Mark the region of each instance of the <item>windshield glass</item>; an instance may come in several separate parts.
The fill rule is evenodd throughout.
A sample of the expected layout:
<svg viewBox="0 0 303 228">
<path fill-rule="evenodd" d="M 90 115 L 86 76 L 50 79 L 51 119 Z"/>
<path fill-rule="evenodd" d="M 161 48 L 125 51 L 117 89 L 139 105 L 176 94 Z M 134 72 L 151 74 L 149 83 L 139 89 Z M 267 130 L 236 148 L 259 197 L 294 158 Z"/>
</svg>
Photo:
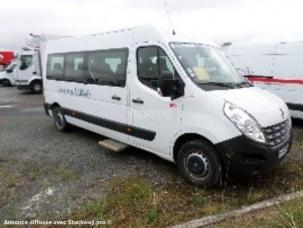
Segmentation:
<svg viewBox="0 0 303 228">
<path fill-rule="evenodd" d="M 229 61 L 221 50 L 217 48 L 205 45 L 193 43 L 170 43 L 171 46 L 185 70 L 189 76 L 195 83 L 200 85 L 207 84 L 219 85 L 222 84 L 236 84 L 247 83 L 243 76 L 240 75 Z"/>
<path fill-rule="evenodd" d="M 15 69 L 16 65 L 16 63 L 11 63 L 6 69 L 6 71 L 11 72 Z"/>
</svg>

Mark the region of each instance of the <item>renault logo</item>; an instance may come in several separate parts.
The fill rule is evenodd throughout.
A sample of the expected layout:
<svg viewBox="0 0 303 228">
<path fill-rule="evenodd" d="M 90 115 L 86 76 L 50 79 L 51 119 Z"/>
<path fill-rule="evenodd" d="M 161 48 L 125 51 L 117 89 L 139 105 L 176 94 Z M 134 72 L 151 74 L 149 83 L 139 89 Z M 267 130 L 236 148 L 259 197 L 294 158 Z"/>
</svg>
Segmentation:
<svg viewBox="0 0 303 228">
<path fill-rule="evenodd" d="M 0 61 L 4 60 L 4 56 L 0 54 Z"/>
<path fill-rule="evenodd" d="M 281 115 L 283 120 L 285 119 L 285 114 L 282 108 L 280 108 Z"/>
</svg>

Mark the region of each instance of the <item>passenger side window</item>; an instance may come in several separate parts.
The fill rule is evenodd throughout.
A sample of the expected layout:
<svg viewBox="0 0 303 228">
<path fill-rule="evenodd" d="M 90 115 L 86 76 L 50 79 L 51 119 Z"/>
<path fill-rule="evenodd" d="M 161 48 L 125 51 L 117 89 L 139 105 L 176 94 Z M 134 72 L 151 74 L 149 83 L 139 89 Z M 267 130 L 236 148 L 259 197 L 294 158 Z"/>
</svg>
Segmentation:
<svg viewBox="0 0 303 228">
<path fill-rule="evenodd" d="M 64 55 L 50 55 L 48 56 L 47 67 L 47 78 L 50 79 L 56 79 L 63 80 L 64 76 Z"/>
<path fill-rule="evenodd" d="M 157 47 L 143 47 L 138 49 L 137 56 L 137 67 L 139 80 L 144 84 L 156 90 L 156 81 L 163 79 L 175 79 L 179 77 L 174 67 L 169 58 L 166 54 L 161 48 Z"/>
<path fill-rule="evenodd" d="M 120 50 L 110 50 L 100 51 L 89 53 L 88 64 L 88 68 L 89 74 L 91 78 L 95 83 L 103 85 L 115 86 L 124 87 L 126 82 L 126 76 L 127 60 L 128 52 L 125 48 Z"/>
<path fill-rule="evenodd" d="M 32 55 L 21 55 L 20 60 L 20 68 L 18 69 L 23 70 L 25 70 L 32 65 L 32 61 L 33 57 Z"/>
<path fill-rule="evenodd" d="M 63 77 L 67 80 L 72 81 L 83 81 L 84 79 L 85 65 L 84 58 L 84 54 L 68 54 L 67 53 L 66 58 L 65 77 Z"/>
</svg>

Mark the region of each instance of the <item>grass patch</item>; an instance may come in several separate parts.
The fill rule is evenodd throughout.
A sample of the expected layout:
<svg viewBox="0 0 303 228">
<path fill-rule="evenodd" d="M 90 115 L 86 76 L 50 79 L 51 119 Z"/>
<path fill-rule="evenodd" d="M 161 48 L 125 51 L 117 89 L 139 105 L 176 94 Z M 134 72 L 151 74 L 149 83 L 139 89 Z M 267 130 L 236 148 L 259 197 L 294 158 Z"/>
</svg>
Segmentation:
<svg viewBox="0 0 303 228">
<path fill-rule="evenodd" d="M 79 178 L 79 175 L 70 168 L 66 168 L 62 166 L 58 168 L 55 173 L 57 174 L 60 179 L 60 180 L 64 182 L 67 181 L 75 180 Z"/>
<path fill-rule="evenodd" d="M 141 225 L 151 224 L 155 223 L 158 217 L 158 209 L 154 194 L 150 185 L 142 180 L 138 179 L 133 179 L 131 178 L 126 180 L 116 179 L 110 182 L 107 188 L 109 195 L 106 199 L 95 201 L 89 203 L 83 208 L 79 211 L 74 214 L 73 217 L 75 219 L 112 219 L 115 223 L 115 225 L 120 224 L 120 225 L 127 224 L 143 224 Z"/>
<path fill-rule="evenodd" d="M 297 160 L 294 162 L 293 158 L 289 158 L 286 162 L 270 172 L 256 179 L 235 182 L 212 189 L 206 190 L 192 185 L 179 179 L 173 180 L 162 186 L 151 182 L 149 178 L 145 176 L 140 177 L 116 178 L 109 182 L 107 188 L 108 196 L 102 199 L 92 201 L 79 210 L 72 214 L 72 219 L 111 219 L 114 226 L 141 227 L 164 227 L 180 223 L 189 220 L 227 211 L 234 209 L 283 194 L 292 192 L 303 189 L 303 161 Z"/>
<path fill-rule="evenodd" d="M 15 201 L 17 197 L 16 192 L 20 186 L 22 186 L 25 180 L 25 178 L 21 171 L 22 169 L 22 165 L 21 165 L 16 161 L 4 161 L 6 162 L 1 162 L 0 169 L 0 208 L 9 202 L 15 202 Z"/>
<path fill-rule="evenodd" d="M 223 202 L 218 201 L 222 196 L 218 196 L 217 201 L 213 200 L 205 191 L 191 185 L 186 184 L 181 186 L 164 186 L 160 187 L 149 183 L 142 178 L 136 178 L 132 177 L 127 179 L 117 178 L 108 183 L 107 189 L 109 194 L 106 198 L 90 202 L 81 209 L 72 215 L 72 219 L 111 219 L 115 226 L 143 227 L 154 226 L 166 226 L 193 216 L 200 214 L 210 214 L 215 213 L 225 207 Z"/>
<path fill-rule="evenodd" d="M 292 228 L 296 228 L 303 227 L 303 199 L 287 202 L 281 205 L 250 213 L 251 214 L 244 215 L 238 218 L 228 220 L 218 224 L 214 224 L 213 226 L 222 228 L 233 227 L 265 227 L 274 228 L 279 227 Z"/>
</svg>

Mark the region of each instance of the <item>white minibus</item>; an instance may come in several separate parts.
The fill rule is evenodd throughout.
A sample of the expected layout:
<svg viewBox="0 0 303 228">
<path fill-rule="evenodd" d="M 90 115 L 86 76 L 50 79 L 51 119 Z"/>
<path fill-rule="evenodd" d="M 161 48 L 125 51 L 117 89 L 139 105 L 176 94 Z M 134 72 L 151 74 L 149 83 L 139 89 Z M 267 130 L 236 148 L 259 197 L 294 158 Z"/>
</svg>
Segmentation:
<svg viewBox="0 0 303 228">
<path fill-rule="evenodd" d="M 282 42 L 278 43 L 263 43 L 241 44 L 232 44 L 226 48 L 229 57 L 237 69 L 255 85 L 274 93 L 283 99 L 287 104 L 293 117 L 303 119 L 303 42 Z"/>
<path fill-rule="evenodd" d="M 37 93 L 41 93 L 42 91 L 42 82 L 41 69 L 39 57 L 39 52 L 35 51 L 24 51 L 19 54 L 18 55 L 18 66 L 16 69 L 15 77 L 16 85 L 19 90 L 30 90 L 33 92 Z"/>
<path fill-rule="evenodd" d="M 43 60 L 43 81 L 46 113 L 53 118 L 56 128 L 60 131 L 65 131 L 70 124 L 108 137 L 108 148 L 123 147 L 120 145 L 130 145 L 150 152 L 177 164 L 182 174 L 192 183 L 205 187 L 210 187 L 219 183 L 227 170 L 256 173 L 268 170 L 281 162 L 289 152 L 292 139 L 290 114 L 287 106 L 280 98 L 273 94 L 253 86 L 244 79 L 233 67 L 219 48 L 213 43 L 205 39 L 189 37 L 185 35 L 160 32 L 149 26 L 138 27 L 88 36 L 64 38 L 47 42 Z"/>
</svg>

